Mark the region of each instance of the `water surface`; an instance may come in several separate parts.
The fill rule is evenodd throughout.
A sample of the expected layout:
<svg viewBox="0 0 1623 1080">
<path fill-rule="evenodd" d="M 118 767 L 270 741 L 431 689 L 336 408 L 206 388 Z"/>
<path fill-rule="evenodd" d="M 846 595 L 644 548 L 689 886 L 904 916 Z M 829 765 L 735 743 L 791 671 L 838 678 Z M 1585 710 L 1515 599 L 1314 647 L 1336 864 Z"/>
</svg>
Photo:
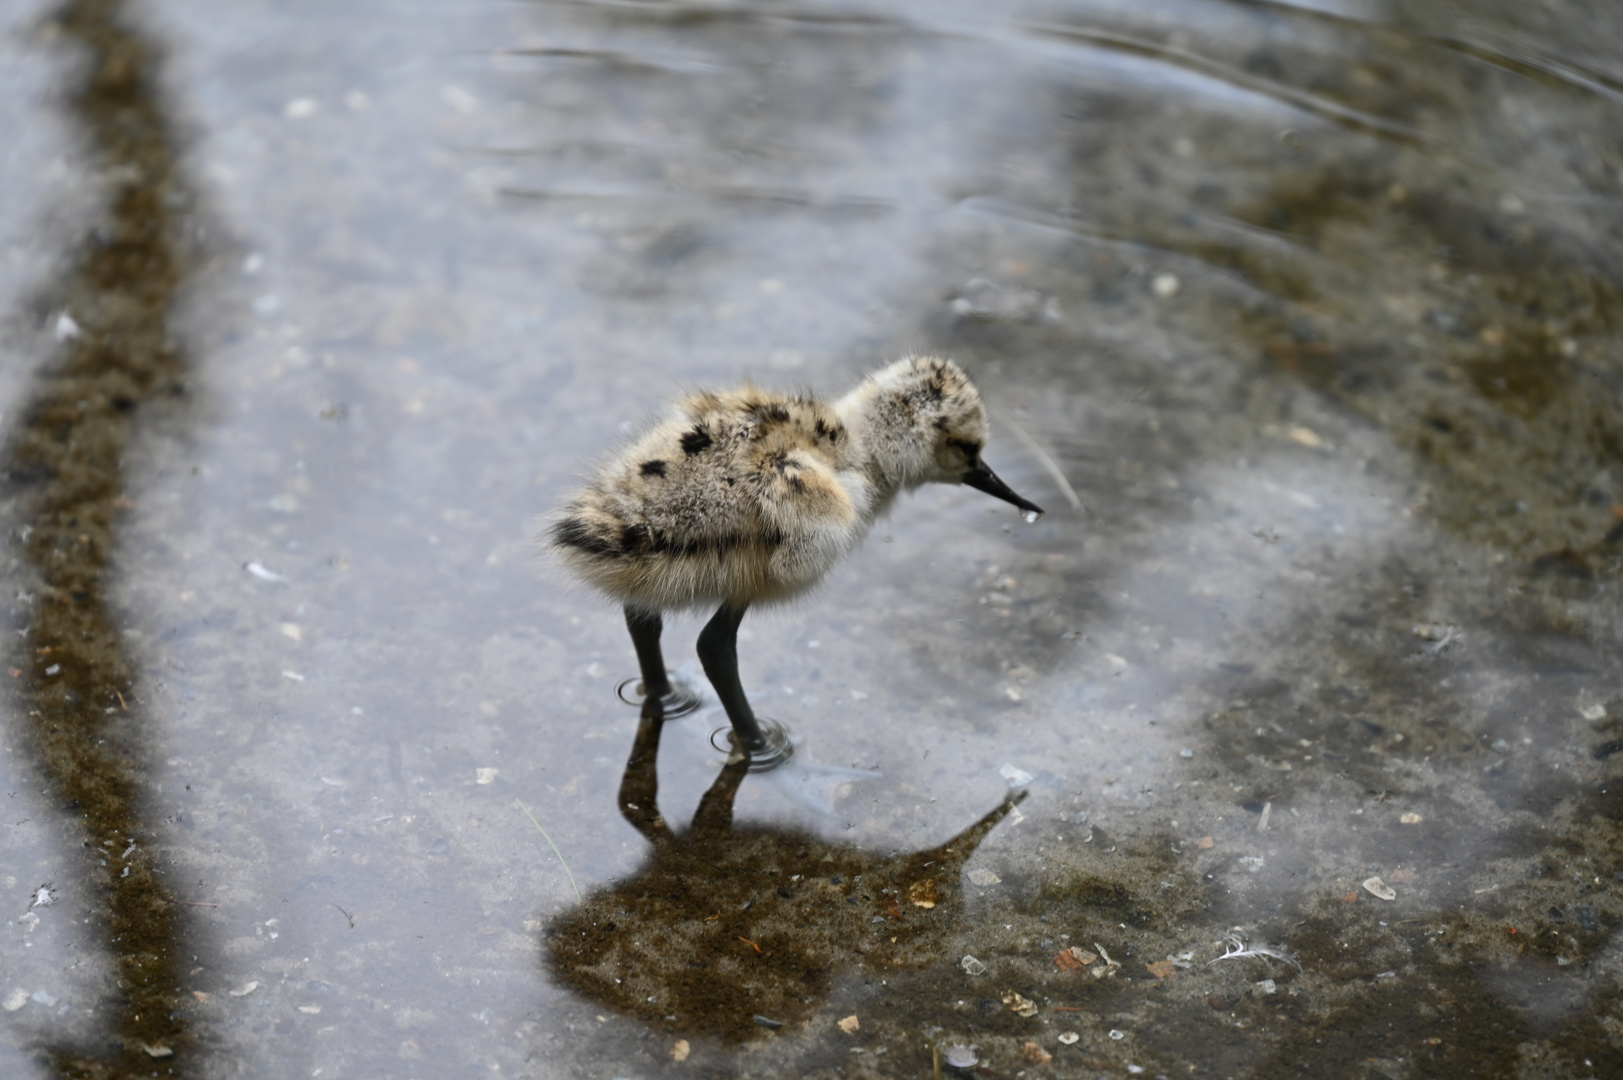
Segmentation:
<svg viewBox="0 0 1623 1080">
<path fill-rule="evenodd" d="M 86 2 L 8 16 L 3 217 L 10 656 L 0 886 L 7 907 L 0 1061 L 8 1075 L 325 1076 L 932 1075 L 937 1052 L 972 1044 L 989 1076 L 1598 1076 L 1623 1049 L 1619 1002 L 1623 356 L 1618 349 L 1623 147 L 1617 15 L 1578 3 L 723 4 L 607 3 L 114 4 Z M 613 696 L 636 663 L 619 614 L 549 573 L 529 537 L 582 471 L 684 388 L 741 381 L 837 393 L 885 360 L 923 350 L 957 357 L 993 405 L 992 466 L 1050 513 L 1035 523 L 967 488 L 907 498 L 813 599 L 745 621 L 741 669 L 758 708 L 796 731 L 800 772 L 730 779 L 709 741 L 715 711 L 666 724 L 651 792 L 636 713 Z M 1012 782 L 1030 793 L 955 862 L 931 855 L 1002 807 Z M 673 664 L 689 659 L 698 621 L 672 619 L 665 640 Z M 84 94 L 110 62 L 125 88 L 101 106 Z M 592 933 L 604 949 L 573 961 L 560 932 Z M 107 121 L 149 111 L 148 142 Z M 125 228 L 138 256 L 106 269 Z"/>
</svg>

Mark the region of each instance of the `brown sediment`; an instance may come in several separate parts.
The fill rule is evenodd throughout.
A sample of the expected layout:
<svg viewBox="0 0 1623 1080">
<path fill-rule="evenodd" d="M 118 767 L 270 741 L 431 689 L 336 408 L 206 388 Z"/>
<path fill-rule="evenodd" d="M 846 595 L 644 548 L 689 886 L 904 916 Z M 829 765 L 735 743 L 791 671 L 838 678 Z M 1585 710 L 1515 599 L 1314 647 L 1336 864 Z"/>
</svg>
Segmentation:
<svg viewBox="0 0 1623 1080">
<path fill-rule="evenodd" d="M 676 835 L 659 813 L 656 760 L 664 719 L 657 707 L 643 715 L 618 796 L 623 815 L 654 847 L 648 862 L 631 878 L 594 892 L 548 925 L 547 966 L 552 977 L 586 999 L 678 1036 L 713 1038 L 726 1047 L 764 1038 L 769 1031 L 810 1022 L 844 974 L 951 968 L 947 958 L 962 910 L 961 870 L 987 835 L 1026 797 L 1016 792 L 956 836 L 935 848 L 886 858 L 818 839 L 806 831 L 733 824 L 733 801 L 751 763 L 744 756 L 727 764 L 701 800 L 688 833 Z"/>
<path fill-rule="evenodd" d="M 183 922 L 156 859 L 155 837 L 144 815 L 150 721 L 111 600 L 112 550 L 125 500 L 123 466 L 143 405 L 184 392 L 187 362 L 172 338 L 170 322 L 190 262 L 178 238 L 191 197 L 179 175 L 173 133 L 156 90 L 159 50 L 126 20 L 118 0 L 74 0 L 58 9 L 46 26 L 76 53 L 65 113 L 84 154 L 107 186 L 94 224 L 67 255 L 62 277 L 46 291 L 49 304 L 73 319 L 52 361 L 40 372 L 5 444 L 5 514 L 19 578 L 21 636 L 13 638 L 11 663 L 22 672 L 14 701 L 18 731 L 29 745 L 49 796 L 79 823 L 89 856 L 80 863 L 98 925 L 114 958 L 116 982 L 107 992 L 111 1015 L 102 1044 L 44 1047 L 59 1076 L 187 1075 L 192 1037 L 181 1006 Z"/>
</svg>

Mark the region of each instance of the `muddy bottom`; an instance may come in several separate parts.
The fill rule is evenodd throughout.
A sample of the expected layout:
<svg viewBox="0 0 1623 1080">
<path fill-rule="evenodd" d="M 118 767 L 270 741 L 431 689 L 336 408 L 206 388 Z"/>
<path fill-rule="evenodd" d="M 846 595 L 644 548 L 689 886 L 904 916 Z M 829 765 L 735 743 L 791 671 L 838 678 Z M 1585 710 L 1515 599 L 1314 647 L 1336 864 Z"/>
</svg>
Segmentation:
<svg viewBox="0 0 1623 1080">
<path fill-rule="evenodd" d="M 77 0 L 5 15 L 0 209 L 6 638 L 0 877 L 0 1074 L 19 1077 L 672 1076 L 1606 1077 L 1623 1054 L 1623 345 L 1623 84 L 1616 12 L 1575 3 L 1006 3 L 732 4 L 374 0 L 340 7 Z M 793 759 L 766 774 L 727 764 L 724 715 L 692 659 L 704 615 L 667 617 L 663 648 L 701 704 L 665 720 L 616 695 L 639 670 L 621 611 L 575 586 L 533 539 L 582 474 L 688 390 L 744 383 L 834 397 L 889 360 L 918 352 L 956 358 L 989 402 L 988 463 L 1048 513 L 1037 522 L 973 489 L 932 485 L 904 498 L 812 596 L 742 622 L 739 671 L 756 710 L 794 733 Z"/>
</svg>

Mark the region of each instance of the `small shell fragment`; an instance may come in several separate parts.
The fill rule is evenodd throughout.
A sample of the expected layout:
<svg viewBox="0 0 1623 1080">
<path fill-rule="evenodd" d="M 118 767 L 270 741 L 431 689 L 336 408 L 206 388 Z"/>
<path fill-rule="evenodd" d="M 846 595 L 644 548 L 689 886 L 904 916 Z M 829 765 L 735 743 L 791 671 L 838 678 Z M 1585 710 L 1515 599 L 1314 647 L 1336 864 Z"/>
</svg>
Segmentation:
<svg viewBox="0 0 1623 1080">
<path fill-rule="evenodd" d="M 1034 778 L 1032 774 L 1010 763 L 1006 763 L 999 768 L 999 773 L 1006 781 L 1009 787 L 1014 788 L 1022 787 L 1031 783 Z"/>
<path fill-rule="evenodd" d="M 1373 895 L 1383 900 L 1391 901 L 1396 899 L 1397 893 L 1378 876 L 1374 876 L 1367 879 L 1361 883 L 1363 888 Z"/>
<path fill-rule="evenodd" d="M 1037 1042 L 1028 1040 L 1023 1044 L 1022 1051 L 1024 1057 L 1027 1062 L 1036 1065 L 1049 1064 L 1053 1059 L 1053 1055 L 1042 1047 Z"/>
<path fill-rule="evenodd" d="M 671 1049 L 670 1055 L 673 1061 L 679 1063 L 687 1060 L 691 1052 L 691 1047 L 688 1041 L 684 1039 L 677 1039 Z"/>
<path fill-rule="evenodd" d="M 972 1044 L 949 1044 L 941 1048 L 942 1057 L 946 1064 L 951 1068 L 966 1070 L 974 1068 L 979 1062 L 976 1046 Z"/>
<path fill-rule="evenodd" d="M 239 987 L 228 991 L 229 995 L 235 997 L 244 997 L 254 992 L 260 985 L 258 981 L 251 981 Z"/>
<path fill-rule="evenodd" d="M 968 876 L 971 882 L 978 886 L 988 886 L 1000 883 L 1002 879 L 993 871 L 983 868 L 978 868 L 969 872 Z"/>
<path fill-rule="evenodd" d="M 1423 820 L 1422 816 L 1417 813 L 1412 812 L 1408 812 L 1401 815 L 1400 820 L 1401 824 L 1418 824 Z"/>
<path fill-rule="evenodd" d="M 858 1016 L 854 1014 L 837 1021 L 837 1025 L 843 1032 L 852 1033 L 860 1029 L 860 1024 Z"/>
<path fill-rule="evenodd" d="M 1323 444 L 1322 438 L 1316 433 L 1310 429 L 1302 426 L 1294 426 L 1287 432 L 1287 438 L 1292 442 L 1310 449 L 1320 448 Z"/>
<path fill-rule="evenodd" d="M 1057 968 L 1062 971 L 1072 971 L 1079 970 L 1096 961 L 1097 955 L 1087 952 L 1076 946 L 1072 946 L 1062 951 L 1054 957 L 1054 962 Z"/>
<path fill-rule="evenodd" d="M 973 956 L 966 954 L 960 961 L 961 968 L 968 974 L 972 976 L 977 976 L 985 973 L 987 969 L 985 964 Z"/>
<path fill-rule="evenodd" d="M 1079 1041 L 1080 1037 L 1078 1033 L 1069 1031 L 1061 1033 L 1057 1037 L 1058 1041 L 1065 1046 L 1073 1045 Z"/>
<path fill-rule="evenodd" d="M 1037 1015 L 1038 1007 L 1036 1003 L 1013 990 L 1009 990 L 1003 994 L 1001 1000 L 1011 1011 L 1023 1017 L 1028 1018 Z"/>
</svg>

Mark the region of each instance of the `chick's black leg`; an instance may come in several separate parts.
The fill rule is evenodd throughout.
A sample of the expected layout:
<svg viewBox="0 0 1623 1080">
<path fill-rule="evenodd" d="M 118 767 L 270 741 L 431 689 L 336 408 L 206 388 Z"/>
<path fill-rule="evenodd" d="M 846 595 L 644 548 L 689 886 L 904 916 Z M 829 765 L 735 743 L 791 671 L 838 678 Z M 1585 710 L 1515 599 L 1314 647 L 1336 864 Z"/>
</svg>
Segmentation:
<svg viewBox="0 0 1623 1080">
<path fill-rule="evenodd" d="M 644 611 L 627 606 L 625 611 L 626 622 L 638 657 L 642 680 L 643 698 L 658 701 L 670 694 L 671 688 L 664 664 L 660 643 L 662 620 L 660 613 Z"/>
<path fill-rule="evenodd" d="M 697 651 L 707 677 L 721 701 L 734 730 L 739 745 L 753 756 L 768 750 L 768 743 L 744 693 L 738 673 L 736 642 L 738 628 L 748 606 L 724 603 L 699 634 Z"/>
</svg>

